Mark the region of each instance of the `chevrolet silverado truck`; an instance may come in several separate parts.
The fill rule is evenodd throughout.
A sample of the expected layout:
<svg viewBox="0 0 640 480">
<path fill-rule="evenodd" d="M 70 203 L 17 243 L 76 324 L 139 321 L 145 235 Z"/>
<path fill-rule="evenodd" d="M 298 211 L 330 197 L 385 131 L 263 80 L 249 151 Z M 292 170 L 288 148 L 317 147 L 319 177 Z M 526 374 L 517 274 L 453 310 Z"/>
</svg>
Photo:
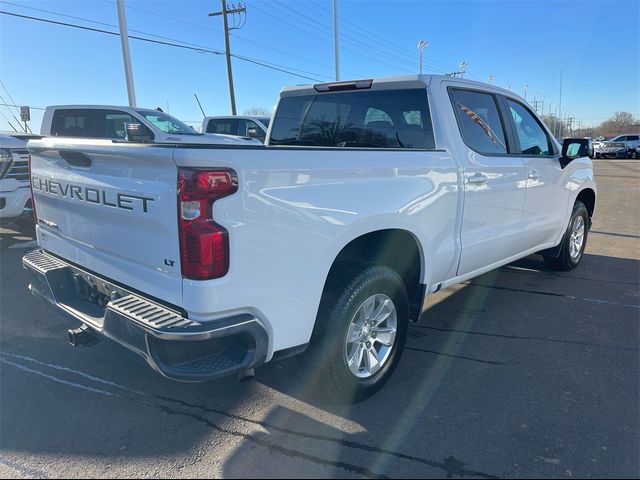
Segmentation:
<svg viewBox="0 0 640 480">
<path fill-rule="evenodd" d="M 208 380 L 231 372 L 249 376 L 255 367 L 295 354 L 305 354 L 306 376 L 334 398 L 357 402 L 378 390 L 391 375 L 403 351 L 409 321 L 420 319 L 425 296 L 537 252 L 551 269 L 571 270 L 581 263 L 596 202 L 596 186 L 586 139 L 567 139 L 561 147 L 525 101 L 508 90 L 459 78 L 416 75 L 283 88 L 265 147 L 121 142 L 100 140 L 47 138 L 29 142 L 38 249 L 25 254 L 22 265 L 32 273 L 31 291 L 83 325 L 68 335 L 75 345 L 101 333 L 140 355 L 163 376 L 182 381 Z"/>
</svg>

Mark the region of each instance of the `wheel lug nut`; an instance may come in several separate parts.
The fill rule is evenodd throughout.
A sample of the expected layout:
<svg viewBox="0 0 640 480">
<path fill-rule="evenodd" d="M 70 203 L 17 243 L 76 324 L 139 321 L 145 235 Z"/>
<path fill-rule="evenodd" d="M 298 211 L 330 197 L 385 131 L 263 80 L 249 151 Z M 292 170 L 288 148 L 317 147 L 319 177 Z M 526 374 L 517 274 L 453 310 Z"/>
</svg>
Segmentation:
<svg viewBox="0 0 640 480">
<path fill-rule="evenodd" d="M 371 344 L 370 342 L 366 342 L 366 346 L 367 348 L 371 348 Z"/>
</svg>

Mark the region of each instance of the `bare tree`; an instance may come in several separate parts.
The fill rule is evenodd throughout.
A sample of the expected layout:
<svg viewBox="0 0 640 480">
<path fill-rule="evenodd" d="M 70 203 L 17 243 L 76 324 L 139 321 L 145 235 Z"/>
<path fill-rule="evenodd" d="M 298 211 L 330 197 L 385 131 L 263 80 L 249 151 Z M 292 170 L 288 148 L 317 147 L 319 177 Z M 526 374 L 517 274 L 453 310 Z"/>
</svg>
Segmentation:
<svg viewBox="0 0 640 480">
<path fill-rule="evenodd" d="M 638 130 L 638 119 L 635 118 L 634 115 L 628 112 L 616 112 L 613 116 L 601 123 L 597 129 L 603 136 L 614 136 L 623 133 L 635 133 L 635 130 Z"/>
<path fill-rule="evenodd" d="M 616 112 L 610 120 L 611 120 L 616 129 L 617 133 L 622 133 L 634 124 L 636 121 L 634 117 L 631 113 L 627 112 Z"/>
<path fill-rule="evenodd" d="M 245 109 L 244 115 L 248 116 L 263 117 L 269 117 L 271 116 L 271 112 L 265 108 L 261 107 L 253 107 L 246 110 Z"/>
</svg>

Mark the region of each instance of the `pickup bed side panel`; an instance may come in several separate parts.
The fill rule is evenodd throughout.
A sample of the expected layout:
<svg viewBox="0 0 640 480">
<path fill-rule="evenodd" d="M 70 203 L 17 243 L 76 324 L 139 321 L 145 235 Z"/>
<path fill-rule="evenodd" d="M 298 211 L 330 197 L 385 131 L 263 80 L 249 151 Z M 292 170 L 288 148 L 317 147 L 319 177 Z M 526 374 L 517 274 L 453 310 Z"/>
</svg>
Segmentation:
<svg viewBox="0 0 640 480">
<path fill-rule="evenodd" d="M 458 167 L 446 151 L 339 150 L 270 147 L 258 153 L 245 150 L 225 149 L 176 148 L 173 158 L 179 167 L 224 167 L 234 169 L 239 177 L 238 193 L 214 203 L 214 220 L 228 229 L 230 238 L 230 271 L 224 278 L 210 281 L 183 280 L 183 306 L 192 318 L 201 320 L 214 319 L 234 312 L 249 311 L 262 320 L 271 335 L 270 352 L 306 343 L 310 339 L 322 291 L 329 269 L 341 249 L 353 239 L 372 231 L 395 228 L 407 230 L 417 239 L 423 257 L 422 282 L 428 285 L 454 275 L 459 252 L 455 238 L 460 197 Z"/>
</svg>

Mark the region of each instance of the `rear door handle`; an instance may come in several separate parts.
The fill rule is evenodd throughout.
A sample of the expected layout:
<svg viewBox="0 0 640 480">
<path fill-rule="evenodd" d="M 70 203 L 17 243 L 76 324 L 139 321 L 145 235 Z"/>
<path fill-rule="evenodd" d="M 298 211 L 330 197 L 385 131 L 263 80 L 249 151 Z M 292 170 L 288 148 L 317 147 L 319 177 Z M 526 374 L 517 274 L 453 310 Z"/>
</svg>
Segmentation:
<svg viewBox="0 0 640 480">
<path fill-rule="evenodd" d="M 477 185 L 487 183 L 488 179 L 489 178 L 485 175 L 480 173 L 477 173 L 467 178 L 469 179 L 466 181 L 471 184 L 473 184 Z"/>
</svg>

